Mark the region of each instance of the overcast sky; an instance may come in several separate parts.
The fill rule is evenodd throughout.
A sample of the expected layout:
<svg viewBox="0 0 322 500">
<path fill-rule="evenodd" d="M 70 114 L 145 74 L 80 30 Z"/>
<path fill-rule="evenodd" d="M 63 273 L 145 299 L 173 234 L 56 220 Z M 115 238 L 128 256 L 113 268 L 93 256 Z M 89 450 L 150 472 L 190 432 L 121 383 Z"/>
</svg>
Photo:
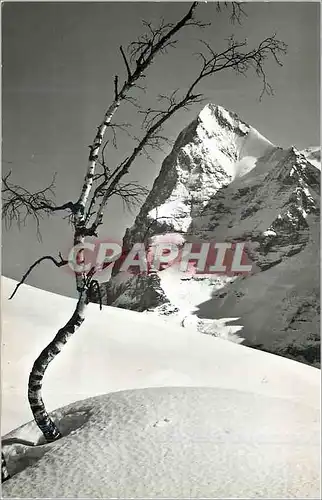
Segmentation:
<svg viewBox="0 0 322 500">
<path fill-rule="evenodd" d="M 88 148 L 105 109 L 112 97 L 114 75 L 125 76 L 118 48 L 122 43 L 125 47 L 142 32 L 142 19 L 157 21 L 162 17 L 166 20 L 175 21 L 185 13 L 190 4 L 173 2 L 125 3 L 27 3 L 4 3 L 2 12 L 3 83 L 3 171 L 11 169 L 13 181 L 32 190 L 41 188 L 49 183 L 53 174 L 57 172 L 57 199 L 58 203 L 77 198 L 87 164 Z M 282 68 L 271 62 L 267 64 L 268 78 L 275 90 L 275 96 L 258 100 L 261 90 L 260 81 L 251 73 L 246 79 L 228 71 L 204 82 L 199 89 L 206 96 L 206 101 L 221 105 L 233 111 L 277 145 L 284 147 L 295 146 L 302 148 L 319 144 L 319 3 L 298 2 L 286 3 L 282 2 L 252 3 L 245 6 L 248 16 L 240 27 L 230 24 L 227 11 L 217 14 L 214 4 L 210 2 L 199 6 L 199 18 L 213 22 L 202 34 L 190 28 L 185 31 L 177 48 L 159 58 L 150 69 L 147 80 L 147 94 L 140 98 L 148 105 L 152 103 L 155 95 L 186 87 L 198 68 L 199 62 L 193 54 L 202 48 L 198 40 L 201 36 L 217 49 L 224 48 L 228 37 L 233 33 L 239 40 L 247 37 L 250 48 L 266 37 L 274 33 L 290 47 Z M 35 259 L 49 253 L 56 255 L 59 250 L 66 253 L 71 246 L 72 236 L 69 226 L 56 216 L 43 222 L 41 226 L 43 241 L 38 243 L 33 222 L 20 230 L 14 227 L 9 231 L 3 230 L 3 275 L 18 279 Z M 36 270 L 28 282 L 42 288 L 74 296 L 74 283 L 72 277 L 46 263 Z M 122 238 L 126 226 L 132 223 L 133 215 L 124 213 L 119 202 L 112 202 L 108 207 L 102 237 Z M 134 167 L 132 177 L 150 187 L 159 170 L 165 153 L 156 153 L 153 162 L 141 158 Z M 200 105 L 173 119 L 165 131 L 173 140 L 185 125 L 200 111 Z M 121 109 L 119 122 L 132 122 L 134 134 L 140 133 L 137 113 L 133 105 Z M 120 138 L 118 152 L 110 157 L 115 162 L 127 155 L 130 144 L 125 136 Z"/>
</svg>

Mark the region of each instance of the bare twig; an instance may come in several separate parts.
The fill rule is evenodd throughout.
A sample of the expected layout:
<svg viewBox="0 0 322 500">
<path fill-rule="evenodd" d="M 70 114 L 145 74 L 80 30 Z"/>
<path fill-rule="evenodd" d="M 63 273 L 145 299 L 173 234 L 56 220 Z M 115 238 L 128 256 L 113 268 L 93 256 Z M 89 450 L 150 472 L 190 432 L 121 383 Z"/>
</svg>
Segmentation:
<svg viewBox="0 0 322 500">
<path fill-rule="evenodd" d="M 134 181 L 135 182 L 121 183 L 117 184 L 111 194 L 111 196 L 116 195 L 121 197 L 123 203 L 126 208 L 130 211 L 142 202 L 142 199 L 148 195 L 149 191 L 146 187 L 140 185 Z"/>
<path fill-rule="evenodd" d="M 61 205 L 57 205 L 53 202 L 55 183 L 55 175 L 49 186 L 43 189 L 32 193 L 25 188 L 12 183 L 9 179 L 11 175 L 11 170 L 7 175 L 2 178 L 3 187 L 2 188 L 2 217 L 5 221 L 6 227 L 11 227 L 12 223 L 16 222 L 19 227 L 26 224 L 28 217 L 32 217 L 36 221 L 38 238 L 41 238 L 39 230 L 40 219 L 55 212 L 68 210 L 72 214 L 76 205 L 72 202 L 68 202 Z"/>
<path fill-rule="evenodd" d="M 231 9 L 231 12 L 230 19 L 232 23 L 236 23 L 241 24 L 242 18 L 243 16 L 247 18 L 247 13 L 243 10 L 243 6 L 245 2 L 229 2 L 225 1 L 223 2 L 216 2 L 216 8 L 217 12 L 221 12 L 223 6 L 226 8 Z"/>
</svg>

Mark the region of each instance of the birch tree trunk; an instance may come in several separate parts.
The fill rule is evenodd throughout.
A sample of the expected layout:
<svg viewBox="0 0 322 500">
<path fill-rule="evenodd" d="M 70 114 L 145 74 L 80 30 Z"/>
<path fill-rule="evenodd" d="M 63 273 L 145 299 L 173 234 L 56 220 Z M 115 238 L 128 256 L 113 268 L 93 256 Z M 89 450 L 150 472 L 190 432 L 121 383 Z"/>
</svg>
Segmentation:
<svg viewBox="0 0 322 500">
<path fill-rule="evenodd" d="M 85 217 L 85 208 L 90 195 L 93 184 L 93 179 L 95 172 L 99 152 L 107 129 L 115 113 L 119 107 L 121 102 L 121 98 L 115 98 L 113 102 L 106 112 L 102 122 L 98 128 L 96 135 L 90 148 L 90 152 L 89 156 L 87 169 L 79 199 L 77 203 L 78 207 L 75 217 L 76 227 L 84 225 Z M 73 244 L 77 244 L 75 240 Z"/>
<path fill-rule="evenodd" d="M 35 421 L 42 432 L 47 442 L 55 441 L 62 436 L 57 426 L 49 416 L 46 410 L 41 394 L 43 378 L 46 370 L 49 364 L 62 349 L 68 340 L 83 323 L 85 316 L 85 310 L 88 303 L 87 290 L 84 286 L 72 316 L 66 324 L 58 332 L 55 337 L 40 354 L 34 364 L 29 377 L 28 390 L 28 399 Z"/>
<path fill-rule="evenodd" d="M 42 432 L 47 442 L 51 442 L 61 438 L 62 436 L 57 426 L 50 417 L 45 407 L 41 394 L 44 375 L 49 364 L 60 352 L 69 339 L 81 325 L 85 318 L 85 310 L 89 301 L 88 294 L 88 276 L 85 271 L 85 259 L 83 247 L 85 240 L 85 209 L 92 187 L 94 174 L 98 155 L 106 129 L 109 125 L 112 118 L 120 103 L 120 99 L 115 99 L 105 114 L 102 122 L 98 130 L 90 149 L 89 161 L 80 197 L 77 204 L 77 210 L 74 215 L 74 223 L 75 227 L 74 240 L 74 245 L 79 247 L 78 258 L 78 265 L 83 270 L 75 272 L 76 286 L 79 297 L 76 308 L 72 316 L 65 326 L 60 329 L 54 338 L 41 353 L 35 361 L 29 377 L 28 388 L 28 398 L 31 410 L 35 421 Z"/>
</svg>

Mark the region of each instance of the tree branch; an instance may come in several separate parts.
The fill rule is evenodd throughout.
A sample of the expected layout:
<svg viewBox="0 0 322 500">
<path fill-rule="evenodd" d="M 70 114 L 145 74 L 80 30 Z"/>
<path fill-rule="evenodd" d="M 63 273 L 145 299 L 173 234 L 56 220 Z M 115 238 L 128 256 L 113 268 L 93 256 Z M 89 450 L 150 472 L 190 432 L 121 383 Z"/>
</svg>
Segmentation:
<svg viewBox="0 0 322 500">
<path fill-rule="evenodd" d="M 61 253 L 59 253 L 59 257 L 60 259 L 59 261 L 54 258 L 55 257 L 49 256 L 44 256 L 39 259 L 32 264 L 27 271 L 23 276 L 19 283 L 16 286 L 13 292 L 9 298 L 10 301 L 14 296 L 18 290 L 19 288 L 25 281 L 35 267 L 45 260 L 49 260 L 55 264 L 55 266 L 59 268 L 68 264 L 68 260 L 64 260 Z"/>
<path fill-rule="evenodd" d="M 256 49 L 248 50 L 241 50 L 247 46 L 247 40 L 240 42 L 236 41 L 232 35 L 228 40 L 228 48 L 220 53 L 215 52 L 210 45 L 202 40 L 199 41 L 206 47 L 208 54 L 200 53 L 198 55 L 202 60 L 202 67 L 199 76 L 191 86 L 192 89 L 204 78 L 224 70 L 233 69 L 237 73 L 245 76 L 250 69 L 254 70 L 256 75 L 262 80 L 263 88 L 260 96 L 260 100 L 266 92 L 269 96 L 273 94 L 273 90 L 271 86 L 268 82 L 264 68 L 265 61 L 271 56 L 279 66 L 283 65 L 279 56 L 287 54 L 287 45 L 276 38 L 276 33 L 272 36 L 268 37 L 261 42 Z"/>
<path fill-rule="evenodd" d="M 132 76 L 132 75 L 129 64 L 126 57 L 125 53 L 122 46 L 120 46 L 120 51 L 126 67 L 128 80 L 130 80 Z"/>
<path fill-rule="evenodd" d="M 114 80 L 114 99 L 117 100 L 118 98 L 118 77 L 119 76 L 115 75 Z"/>
</svg>

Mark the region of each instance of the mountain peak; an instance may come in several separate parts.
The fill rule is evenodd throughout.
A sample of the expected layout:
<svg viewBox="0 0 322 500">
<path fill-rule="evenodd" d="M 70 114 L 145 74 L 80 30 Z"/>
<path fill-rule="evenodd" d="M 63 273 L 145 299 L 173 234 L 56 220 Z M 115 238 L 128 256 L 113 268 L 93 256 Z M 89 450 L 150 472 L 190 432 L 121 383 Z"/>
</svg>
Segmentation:
<svg viewBox="0 0 322 500">
<path fill-rule="evenodd" d="M 207 129 L 208 128 L 213 129 L 215 124 L 230 131 L 240 134 L 241 137 L 246 135 L 250 131 L 250 126 L 240 119 L 237 114 L 219 105 L 216 105 L 212 103 L 208 103 L 201 111 L 198 116 L 201 121 Z"/>
<path fill-rule="evenodd" d="M 237 114 L 219 105 L 208 103 L 200 112 L 198 116 L 198 125 L 195 132 L 198 138 L 198 142 L 206 148 L 210 156 L 216 159 L 219 164 L 226 172 L 231 180 L 244 175 L 255 167 L 257 160 L 268 152 L 276 148 L 271 142 L 262 135 L 254 128 L 241 119 Z"/>
</svg>

